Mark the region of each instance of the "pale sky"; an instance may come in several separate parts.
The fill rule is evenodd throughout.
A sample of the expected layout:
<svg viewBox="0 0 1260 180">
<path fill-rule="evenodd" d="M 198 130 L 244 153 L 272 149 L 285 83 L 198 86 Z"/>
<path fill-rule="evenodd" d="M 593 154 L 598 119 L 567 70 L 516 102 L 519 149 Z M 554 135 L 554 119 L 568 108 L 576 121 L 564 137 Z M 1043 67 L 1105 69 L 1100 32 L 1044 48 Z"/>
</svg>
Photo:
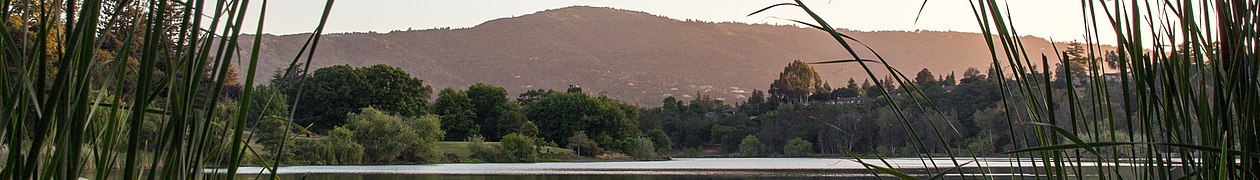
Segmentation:
<svg viewBox="0 0 1260 180">
<path fill-rule="evenodd" d="M 762 14 L 751 16 L 747 14 L 770 5 L 791 1 L 783 0 L 513 0 L 342 0 L 335 3 L 326 32 L 388 32 L 393 30 L 471 27 L 486 21 L 501 18 L 519 16 L 544 10 L 579 5 L 635 10 L 677 19 L 693 19 L 707 21 L 730 21 L 750 23 L 793 24 L 773 17 L 795 19 L 811 22 L 804 12 L 790 7 L 780 7 Z M 889 30 L 913 31 L 920 30 L 978 32 L 978 28 L 967 0 L 931 0 L 928 4 L 916 26 L 914 19 L 922 0 L 805 0 L 806 4 L 815 10 L 835 27 L 866 31 Z M 1055 0 L 1010 0 L 1009 5 L 1019 31 L 1024 35 L 1030 35 L 1062 41 L 1082 39 L 1083 26 L 1081 20 L 1079 1 Z M 271 0 L 266 25 L 265 32 L 272 34 L 293 34 L 313 31 L 325 1 L 318 0 Z M 252 17 L 256 17 L 261 0 L 255 0 L 250 12 Z M 253 23 L 246 23 L 245 32 L 253 32 Z"/>
</svg>

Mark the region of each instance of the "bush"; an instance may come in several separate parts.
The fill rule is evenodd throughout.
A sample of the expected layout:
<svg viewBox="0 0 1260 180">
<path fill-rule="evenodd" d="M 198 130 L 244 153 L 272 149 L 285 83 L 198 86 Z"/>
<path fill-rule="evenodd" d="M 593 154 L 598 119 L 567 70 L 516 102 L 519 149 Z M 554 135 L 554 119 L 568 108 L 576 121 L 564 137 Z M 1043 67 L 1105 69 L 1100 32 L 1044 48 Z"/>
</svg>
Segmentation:
<svg viewBox="0 0 1260 180">
<path fill-rule="evenodd" d="M 624 152 L 628 154 L 632 157 L 636 159 L 651 159 L 656 157 L 656 153 L 653 142 L 649 139 L 645 137 L 639 137 L 628 140 L 630 145 Z"/>
<path fill-rule="evenodd" d="M 432 160 L 436 158 L 436 153 L 431 149 L 434 143 L 440 140 L 444 134 L 441 128 L 439 119 L 435 116 L 425 116 L 418 118 L 402 117 L 388 114 L 373 108 L 363 108 L 360 113 L 349 114 L 347 128 L 353 131 L 355 141 L 365 147 L 365 153 L 364 160 L 371 163 L 389 163 L 397 160 L 418 161 Z"/>
<path fill-rule="evenodd" d="M 978 156 L 984 156 L 989 155 L 996 151 L 993 142 L 987 136 L 983 135 L 977 135 L 979 136 L 966 141 L 967 142 L 966 148 L 973 153 Z"/>
<path fill-rule="evenodd" d="M 667 154 L 671 152 L 673 144 L 671 140 L 667 134 L 663 130 L 659 129 L 656 129 L 649 132 L 648 134 L 654 144 L 655 150 L 659 153 L 663 154 Z"/>
<path fill-rule="evenodd" d="M 514 133 L 512 133 L 504 136 L 500 143 L 502 146 L 508 157 L 516 162 L 534 162 L 538 160 L 539 149 L 534 138 Z"/>
<path fill-rule="evenodd" d="M 784 147 L 784 153 L 788 156 L 796 157 L 800 157 L 809 156 L 813 151 L 813 147 L 811 143 L 798 137 L 790 140 L 787 143 Z"/>
<path fill-rule="evenodd" d="M 739 147 L 740 151 L 740 155 L 746 157 L 759 157 L 765 155 L 765 147 L 757 137 L 753 135 L 748 135 L 742 140 Z"/>
<path fill-rule="evenodd" d="M 469 139 L 468 149 L 472 152 L 471 157 L 480 161 L 485 162 L 507 162 L 509 161 L 504 154 L 500 148 L 491 145 L 485 142 L 483 137 L 479 135 L 472 135 Z"/>
<path fill-rule="evenodd" d="M 406 158 L 404 159 L 414 162 L 437 162 L 440 156 L 437 151 L 433 150 L 434 144 L 444 138 L 445 132 L 441 129 L 440 118 L 434 115 L 427 115 L 416 118 L 404 118 L 408 124 L 420 138 L 417 144 L 413 144 L 407 151 L 411 154 L 404 154 Z"/>
<path fill-rule="evenodd" d="M 286 138 L 291 138 L 295 134 L 288 133 L 288 127 L 284 126 L 289 123 L 289 119 L 278 116 L 266 116 L 256 122 L 253 132 L 257 143 L 263 145 L 262 149 L 268 152 L 270 157 L 268 159 L 274 158 L 276 156 L 281 156 L 285 161 L 290 160 L 294 158 L 293 149 L 295 145 L 293 139 L 286 140 Z"/>
<path fill-rule="evenodd" d="M 597 155 L 602 154 L 602 150 L 599 148 L 599 144 L 592 140 L 583 132 L 579 131 L 580 132 L 575 133 L 572 137 L 568 138 L 568 142 L 566 148 L 572 150 L 576 153 L 581 156 L 588 156 L 588 157 Z"/>
<path fill-rule="evenodd" d="M 288 161 L 297 164 L 327 164 L 327 162 L 323 156 L 329 152 L 324 146 L 320 139 L 304 138 L 297 138 L 293 140 L 294 147 L 288 150 L 293 153 L 294 161 Z"/>
<path fill-rule="evenodd" d="M 326 150 L 328 164 L 357 164 L 362 163 L 365 155 L 365 148 L 361 145 L 355 142 L 355 133 L 346 128 L 338 127 L 328 132 L 328 136 L 321 139 L 321 148 Z"/>
<path fill-rule="evenodd" d="M 682 156 L 687 157 L 700 157 L 703 153 L 703 148 L 701 147 L 692 147 L 690 148 L 686 148 L 682 149 Z"/>
</svg>

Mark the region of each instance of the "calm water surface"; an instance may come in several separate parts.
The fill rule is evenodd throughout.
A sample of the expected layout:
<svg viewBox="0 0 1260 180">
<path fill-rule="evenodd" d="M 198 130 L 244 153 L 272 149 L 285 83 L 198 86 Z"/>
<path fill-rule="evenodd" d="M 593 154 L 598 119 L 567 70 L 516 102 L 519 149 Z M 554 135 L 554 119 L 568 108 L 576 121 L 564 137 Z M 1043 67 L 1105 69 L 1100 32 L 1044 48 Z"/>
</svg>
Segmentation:
<svg viewBox="0 0 1260 180">
<path fill-rule="evenodd" d="M 406 165 L 326 166 L 301 166 L 281 167 L 278 171 L 282 179 L 301 179 L 322 180 L 397 179 L 762 179 L 766 178 L 783 179 L 869 179 L 875 177 L 859 163 L 846 159 L 808 158 L 677 158 L 668 161 L 608 162 L 513 163 L 451 164 Z M 997 176 L 1003 179 L 1016 179 L 1033 175 L 1030 162 L 1026 161 L 1021 164 L 1014 163 L 1005 158 L 983 158 L 959 170 L 977 176 L 981 173 L 977 167 L 982 165 L 990 170 L 982 173 L 990 176 Z M 925 169 L 925 161 L 930 168 L 932 163 L 937 163 L 943 169 L 948 169 L 953 163 L 948 159 L 939 159 L 924 161 L 915 158 L 886 160 L 893 167 L 913 175 L 927 177 L 938 172 Z M 242 179 L 267 179 L 266 175 L 254 174 L 265 171 L 257 167 L 243 167 L 237 176 Z M 884 164 L 879 159 L 865 159 L 867 163 Z M 963 178 L 963 174 L 953 173 L 950 178 Z M 1094 163 L 1084 163 L 1085 166 L 1094 166 Z M 225 170 L 206 170 L 220 173 Z M 960 159 L 960 163 L 970 161 L 966 160 Z"/>
</svg>

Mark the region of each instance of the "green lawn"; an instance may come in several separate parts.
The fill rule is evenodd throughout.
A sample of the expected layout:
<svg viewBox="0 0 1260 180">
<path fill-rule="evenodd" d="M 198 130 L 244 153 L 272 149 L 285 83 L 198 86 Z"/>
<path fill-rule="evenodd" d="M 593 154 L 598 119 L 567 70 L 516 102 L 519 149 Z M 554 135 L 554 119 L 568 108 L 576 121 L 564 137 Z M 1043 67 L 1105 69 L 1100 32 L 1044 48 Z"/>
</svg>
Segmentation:
<svg viewBox="0 0 1260 180">
<path fill-rule="evenodd" d="M 435 144 L 434 147 L 435 150 L 444 154 L 451 154 L 463 157 L 471 156 L 472 154 L 471 150 L 467 148 L 470 142 L 464 141 L 440 141 Z M 548 146 L 549 147 L 543 147 L 542 151 L 546 152 L 571 153 L 572 151 L 568 149 Z M 493 146 L 498 146 L 499 142 L 484 142 Z"/>
</svg>

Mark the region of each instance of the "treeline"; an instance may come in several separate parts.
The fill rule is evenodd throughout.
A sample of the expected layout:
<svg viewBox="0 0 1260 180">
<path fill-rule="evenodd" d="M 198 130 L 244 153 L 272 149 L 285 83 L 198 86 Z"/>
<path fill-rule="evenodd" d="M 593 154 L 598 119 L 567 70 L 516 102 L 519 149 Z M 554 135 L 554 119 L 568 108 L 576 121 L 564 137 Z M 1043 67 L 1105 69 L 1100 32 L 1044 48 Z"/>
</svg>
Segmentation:
<svg viewBox="0 0 1260 180">
<path fill-rule="evenodd" d="M 640 108 L 602 95 L 592 95 L 575 86 L 562 92 L 551 90 L 532 90 L 510 100 L 505 88 L 480 83 L 461 89 L 447 88 L 441 90 L 433 102 L 429 102 L 432 88 L 398 68 L 380 65 L 359 68 L 342 65 L 317 69 L 308 76 L 285 76 L 284 70 L 279 70 L 268 85 L 257 85 L 252 107 L 247 115 L 251 121 L 250 126 L 263 147 L 271 156 L 279 155 L 297 164 L 359 164 L 447 162 L 528 162 L 577 158 L 652 159 L 665 157 L 656 152 L 655 143 L 666 139 L 650 139 L 637 128 Z M 468 154 L 435 151 L 439 141 L 466 141 L 466 147 L 455 147 L 472 152 Z M 289 74 L 304 74 L 299 70 L 289 69 Z M 547 147 L 565 147 L 567 151 L 553 150 Z M 287 118 L 292 110 L 292 121 Z"/>
<path fill-rule="evenodd" d="M 984 71 L 974 68 L 967 69 L 960 77 L 951 72 L 946 75 L 935 74 L 928 69 L 922 69 L 908 79 L 900 79 L 908 87 L 897 87 L 899 79 L 887 75 L 881 82 L 886 91 L 868 81 L 858 84 L 853 78 L 840 88 L 833 88 L 806 63 L 797 61 L 788 65 L 766 92 L 754 90 L 747 101 L 731 104 L 699 94 L 689 102 L 670 97 L 664 98 L 662 106 L 644 109 L 639 127 L 647 132 L 662 132 L 673 141 L 672 149 L 680 150 L 677 155 L 690 156 L 716 155 L 723 156 L 808 156 L 812 153 L 843 155 L 846 151 L 862 154 L 878 153 L 887 156 L 915 156 L 915 152 L 945 153 L 948 148 L 971 155 L 985 156 L 1016 149 L 1015 143 L 1034 142 L 1035 133 L 1024 122 L 1029 122 L 1026 107 L 1044 107 L 1048 104 L 1027 104 L 1026 96 L 1011 92 L 1003 93 L 1000 85 L 1006 84 L 1008 89 L 1016 89 L 1015 80 L 998 75 L 992 67 Z M 1114 74 L 1087 74 L 1087 65 L 1080 45 L 1069 47 L 1063 55 L 1070 59 L 1069 65 L 1058 64 L 1052 76 L 1035 71 L 1022 75 L 1031 79 L 1053 78 L 1050 84 L 1036 84 L 1035 89 L 1050 88 L 1050 97 L 1061 100 L 1049 106 L 1068 110 L 1070 101 L 1079 101 L 1074 105 L 1093 106 L 1088 96 L 1106 97 L 1100 99 L 1121 102 L 1124 95 L 1115 88 L 1104 90 L 1081 88 L 1090 83 L 1119 87 L 1119 77 Z M 1078 136 L 1127 141 L 1144 131 L 1129 129 L 1123 114 L 1114 114 L 1109 121 L 1096 124 L 1059 123 L 1059 127 L 1078 128 L 1116 127 L 1097 134 L 1082 134 Z M 1093 111 L 1076 112 L 1060 111 L 1055 116 L 1060 118 L 1106 116 L 1108 108 L 1121 109 L 1117 107 L 1082 107 Z M 896 101 L 900 109 L 893 108 L 888 99 Z M 906 117 L 899 119 L 897 110 Z M 1141 151 L 1140 147 L 1125 151 Z M 1101 126 L 1108 122 L 1115 126 Z M 1135 152 L 1117 152 L 1130 155 Z M 1009 101 L 1003 102 L 1004 95 Z"/>
<path fill-rule="evenodd" d="M 807 64 L 797 61 L 788 65 L 766 91 L 754 90 L 746 101 L 732 104 L 699 93 L 689 101 L 666 96 L 661 106 L 647 108 L 625 103 L 600 94 L 586 93 L 577 85 L 561 91 L 539 89 L 527 91 L 512 98 L 503 87 L 480 83 L 462 89 L 448 88 L 440 90 L 432 102 L 428 102 L 433 91 L 428 85 L 397 68 L 381 65 L 357 68 L 343 65 L 317 69 L 307 77 L 284 79 L 279 72 L 269 85 L 259 86 L 249 117 L 267 122 L 252 124 L 267 149 L 303 162 L 332 164 L 345 163 L 473 162 L 522 162 L 587 157 L 628 156 L 635 159 L 652 159 L 670 156 L 739 156 L 743 157 L 835 155 L 847 152 L 896 156 L 913 156 L 915 152 L 943 153 L 950 149 L 981 155 L 1013 150 L 1016 144 L 1034 137 L 1020 122 L 1026 121 L 1026 106 L 1015 93 L 1002 93 L 1000 84 L 1015 84 L 1012 79 L 1000 78 L 991 67 L 986 71 L 970 68 L 957 77 L 954 73 L 939 75 L 923 68 L 910 79 L 897 79 L 889 76 L 875 84 L 851 79 L 837 88 L 826 82 Z M 1053 83 L 1043 85 L 1051 89 L 1053 97 L 1105 95 L 1114 100 L 1122 93 L 1069 89 L 1067 83 L 1092 83 L 1085 81 L 1068 82 L 1064 67 L 1084 72 L 1082 63 L 1057 67 Z M 438 141 L 478 142 L 472 155 L 460 156 L 431 150 Z M 1121 125 L 1111 133 L 1081 136 L 1113 136 L 1126 140 L 1132 131 Z M 296 138 L 296 147 L 282 148 L 290 145 L 275 142 L 282 137 Z M 1077 79 L 1089 79 L 1090 74 L 1070 73 Z M 1052 77 L 1033 71 L 1025 77 Z M 511 140 L 517 145 L 484 143 Z M 270 135 L 266 132 L 287 132 L 292 136 Z M 294 125 L 285 119 L 291 108 Z M 550 151 L 545 147 L 560 147 L 568 151 Z M 1089 125 L 1065 124 L 1061 127 L 1083 127 Z M 894 109 L 889 99 L 896 101 L 900 109 Z M 1123 122 L 1123 116 L 1116 116 L 1112 121 Z M 1092 115 L 1101 111 L 1077 113 Z"/>
</svg>

